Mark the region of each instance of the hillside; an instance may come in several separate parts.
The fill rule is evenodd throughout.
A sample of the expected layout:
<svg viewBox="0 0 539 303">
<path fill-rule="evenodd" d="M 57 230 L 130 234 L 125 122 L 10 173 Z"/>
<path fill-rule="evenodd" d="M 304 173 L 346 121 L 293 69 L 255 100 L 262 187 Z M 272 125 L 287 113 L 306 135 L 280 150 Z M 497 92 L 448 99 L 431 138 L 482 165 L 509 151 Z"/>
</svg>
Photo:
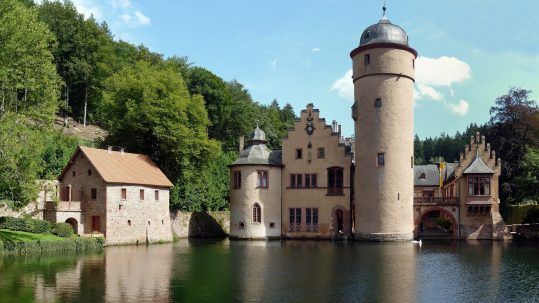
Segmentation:
<svg viewBox="0 0 539 303">
<path fill-rule="evenodd" d="M 54 121 L 54 128 L 61 131 L 66 134 L 73 135 L 82 140 L 95 142 L 98 141 L 102 141 L 108 134 L 105 130 L 97 126 L 88 124 L 86 127 L 76 121 L 72 117 L 68 117 L 68 127 L 64 127 L 64 118 L 57 115 Z"/>
</svg>

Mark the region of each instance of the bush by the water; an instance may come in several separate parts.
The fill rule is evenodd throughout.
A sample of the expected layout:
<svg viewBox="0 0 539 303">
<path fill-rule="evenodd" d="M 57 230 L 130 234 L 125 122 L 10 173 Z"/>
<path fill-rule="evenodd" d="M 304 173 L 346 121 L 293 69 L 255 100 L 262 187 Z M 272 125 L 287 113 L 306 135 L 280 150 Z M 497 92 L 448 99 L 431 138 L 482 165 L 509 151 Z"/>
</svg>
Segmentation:
<svg viewBox="0 0 539 303">
<path fill-rule="evenodd" d="M 536 201 L 528 201 L 527 203 L 518 205 L 511 205 L 506 208 L 504 214 L 504 219 L 507 224 L 514 224 L 535 223 L 539 223 L 539 206 Z"/>
<path fill-rule="evenodd" d="M 67 223 L 53 223 L 43 220 L 24 218 L 4 217 L 0 217 L 0 229 L 7 229 L 15 231 L 21 231 L 33 233 L 38 234 L 53 234 L 62 237 L 69 237 L 74 235 L 73 227 Z"/>
<path fill-rule="evenodd" d="M 0 240 L 0 254 L 18 254 L 41 253 L 55 251 L 73 251 L 96 250 L 102 249 L 104 245 L 104 238 L 85 238 L 71 237 L 69 238 L 57 238 L 57 240 L 48 240 L 22 241 L 12 241 Z"/>
<path fill-rule="evenodd" d="M 438 217 L 433 220 L 436 222 L 437 226 L 438 225 L 443 228 L 443 229 L 448 230 L 451 228 L 452 224 L 451 220 L 444 217 Z"/>
</svg>

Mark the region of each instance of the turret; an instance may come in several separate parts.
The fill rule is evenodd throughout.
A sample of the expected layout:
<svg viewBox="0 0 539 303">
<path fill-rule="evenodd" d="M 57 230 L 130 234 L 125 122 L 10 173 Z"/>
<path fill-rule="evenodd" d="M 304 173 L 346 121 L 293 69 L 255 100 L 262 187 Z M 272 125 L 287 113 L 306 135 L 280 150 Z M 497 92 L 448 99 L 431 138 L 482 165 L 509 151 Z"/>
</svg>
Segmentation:
<svg viewBox="0 0 539 303">
<path fill-rule="evenodd" d="M 384 241 L 389 240 L 412 240 L 414 227 L 413 216 L 413 179 L 414 175 L 413 164 L 413 99 L 416 51 L 408 46 L 408 36 L 402 28 L 391 23 L 385 15 L 385 6 L 384 15 L 378 23 L 370 26 L 362 33 L 359 46 L 352 51 L 350 55 L 353 61 L 353 76 L 355 103 L 352 108 L 355 122 L 356 144 L 355 163 L 356 167 L 355 190 L 356 208 L 355 235 L 357 239 Z"/>
</svg>

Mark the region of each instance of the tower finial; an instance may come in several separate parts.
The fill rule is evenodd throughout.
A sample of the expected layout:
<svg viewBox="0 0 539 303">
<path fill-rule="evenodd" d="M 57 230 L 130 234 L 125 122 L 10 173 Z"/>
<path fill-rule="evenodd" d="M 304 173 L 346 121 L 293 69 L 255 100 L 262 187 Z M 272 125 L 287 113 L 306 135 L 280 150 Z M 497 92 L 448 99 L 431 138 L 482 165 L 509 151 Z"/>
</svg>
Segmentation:
<svg viewBox="0 0 539 303">
<path fill-rule="evenodd" d="M 259 120 L 256 120 L 256 128 L 259 128 Z"/>
<path fill-rule="evenodd" d="M 386 1 L 384 0 L 384 4 L 382 9 L 383 11 L 383 17 L 387 16 L 386 15 L 386 11 L 387 9 L 386 5 Z"/>
</svg>

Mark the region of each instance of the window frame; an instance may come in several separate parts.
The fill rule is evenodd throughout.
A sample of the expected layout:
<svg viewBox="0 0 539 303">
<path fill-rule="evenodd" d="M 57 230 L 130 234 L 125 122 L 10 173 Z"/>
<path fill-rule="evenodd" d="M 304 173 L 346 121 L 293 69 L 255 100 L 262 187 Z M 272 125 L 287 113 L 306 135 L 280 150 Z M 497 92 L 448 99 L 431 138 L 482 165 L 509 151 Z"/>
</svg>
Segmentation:
<svg viewBox="0 0 539 303">
<path fill-rule="evenodd" d="M 334 166 L 332 167 L 327 168 L 327 195 L 343 195 L 344 183 L 344 167 Z"/>
<path fill-rule="evenodd" d="M 255 188 L 265 189 L 269 188 L 269 171 L 267 170 L 257 170 L 257 187 Z M 264 182 L 265 180 L 265 184 Z"/>
<path fill-rule="evenodd" d="M 472 197 L 488 197 L 492 195 L 492 180 L 491 176 L 485 175 L 468 175 L 467 178 L 467 196 Z"/>
<path fill-rule="evenodd" d="M 241 171 L 234 171 L 233 174 L 233 189 L 241 189 Z"/>
<path fill-rule="evenodd" d="M 160 199 L 160 197 L 159 190 L 154 190 L 154 199 L 155 201 L 159 201 Z"/>
<path fill-rule="evenodd" d="M 251 222 L 254 224 L 261 224 L 262 222 L 262 209 L 259 203 L 255 202 L 252 207 L 252 213 Z"/>
<path fill-rule="evenodd" d="M 317 158 L 320 159 L 325 159 L 325 148 L 323 147 L 319 147 L 317 151 Z"/>
<path fill-rule="evenodd" d="M 145 199 L 145 190 L 143 189 L 139 189 L 139 199 L 140 201 L 144 201 Z"/>
<path fill-rule="evenodd" d="M 120 199 L 123 201 L 127 200 L 127 189 L 125 188 L 121 188 L 121 192 Z"/>
<path fill-rule="evenodd" d="M 296 160 L 301 159 L 303 159 L 303 151 L 302 153 L 303 149 L 301 148 L 296 148 L 295 151 L 295 158 Z"/>
<path fill-rule="evenodd" d="M 91 200 L 97 200 L 97 188 L 91 188 L 90 191 L 91 191 L 90 196 Z"/>
</svg>

